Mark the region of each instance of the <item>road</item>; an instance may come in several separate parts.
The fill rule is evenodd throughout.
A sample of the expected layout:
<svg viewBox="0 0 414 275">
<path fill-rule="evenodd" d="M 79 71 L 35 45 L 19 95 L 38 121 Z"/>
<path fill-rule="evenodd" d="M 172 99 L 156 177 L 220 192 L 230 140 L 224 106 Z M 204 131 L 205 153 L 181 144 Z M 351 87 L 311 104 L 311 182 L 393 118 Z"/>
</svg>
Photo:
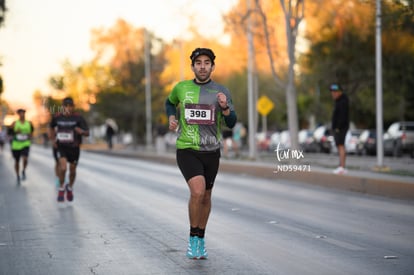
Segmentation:
<svg viewBox="0 0 414 275">
<path fill-rule="evenodd" d="M 209 254 L 209 260 L 190 260 L 185 258 L 188 230 L 187 200 L 188 196 L 187 187 L 177 167 L 169 165 L 81 152 L 74 202 L 63 206 L 57 204 L 51 150 L 32 146 L 27 180 L 20 185 L 16 185 L 11 155 L 7 150 L 0 155 L 0 274 L 19 274 L 42 275 L 55 274 L 213 274 L 313 274 L 317 275 L 348 274 L 414 274 L 414 202 L 322 188 L 292 181 L 259 178 L 221 172 L 218 176 L 213 194 L 213 207 L 206 233 L 206 243 Z"/>
</svg>

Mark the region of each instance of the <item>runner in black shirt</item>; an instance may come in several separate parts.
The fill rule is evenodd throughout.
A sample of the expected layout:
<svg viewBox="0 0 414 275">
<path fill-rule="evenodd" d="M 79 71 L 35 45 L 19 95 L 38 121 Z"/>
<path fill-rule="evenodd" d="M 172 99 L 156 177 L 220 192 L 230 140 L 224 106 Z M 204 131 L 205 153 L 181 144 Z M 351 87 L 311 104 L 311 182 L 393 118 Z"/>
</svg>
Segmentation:
<svg viewBox="0 0 414 275">
<path fill-rule="evenodd" d="M 73 189 L 76 173 L 76 168 L 80 154 L 80 146 L 83 136 L 89 136 L 89 128 L 84 118 L 79 114 L 74 112 L 74 104 L 72 98 L 68 97 L 63 100 L 63 112 L 54 116 L 50 124 L 50 135 L 53 141 L 53 145 L 56 149 L 59 163 L 59 167 L 58 171 L 60 184 L 57 201 L 59 202 L 63 202 L 65 193 L 66 191 L 66 198 L 69 202 L 73 200 Z M 69 163 L 69 183 L 65 184 L 64 182 L 67 168 L 67 163 Z"/>
</svg>

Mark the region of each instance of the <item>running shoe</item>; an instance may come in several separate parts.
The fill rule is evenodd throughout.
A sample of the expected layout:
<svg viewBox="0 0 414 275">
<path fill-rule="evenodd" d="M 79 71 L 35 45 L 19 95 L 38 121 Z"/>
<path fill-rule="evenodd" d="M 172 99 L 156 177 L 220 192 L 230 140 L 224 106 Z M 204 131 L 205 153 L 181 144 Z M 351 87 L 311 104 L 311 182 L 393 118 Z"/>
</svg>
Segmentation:
<svg viewBox="0 0 414 275">
<path fill-rule="evenodd" d="M 333 171 L 334 174 L 342 175 L 347 173 L 347 170 L 340 166 L 338 167 L 334 170 Z"/>
<path fill-rule="evenodd" d="M 26 175 L 24 169 L 22 172 L 22 178 L 21 176 L 22 180 L 24 180 L 26 179 Z"/>
<path fill-rule="evenodd" d="M 190 236 L 188 244 L 187 252 L 186 257 L 190 259 L 197 259 L 198 257 L 198 250 L 199 238 L 196 236 Z"/>
<path fill-rule="evenodd" d="M 64 202 L 65 189 L 64 188 L 60 188 L 58 191 L 58 195 L 57 200 L 59 202 Z"/>
<path fill-rule="evenodd" d="M 73 191 L 71 187 L 70 188 L 69 184 L 66 184 L 66 197 L 68 201 L 73 201 L 74 196 L 73 195 Z"/>
<path fill-rule="evenodd" d="M 206 259 L 208 258 L 208 254 L 205 248 L 205 243 L 204 238 L 199 238 L 198 245 L 198 259 Z"/>
</svg>

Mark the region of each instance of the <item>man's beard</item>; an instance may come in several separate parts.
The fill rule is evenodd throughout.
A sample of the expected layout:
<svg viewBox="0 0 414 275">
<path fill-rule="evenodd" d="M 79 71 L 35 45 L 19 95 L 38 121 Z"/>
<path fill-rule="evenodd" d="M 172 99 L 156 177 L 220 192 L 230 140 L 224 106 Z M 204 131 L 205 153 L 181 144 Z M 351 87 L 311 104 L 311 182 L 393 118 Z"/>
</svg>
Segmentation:
<svg viewBox="0 0 414 275">
<path fill-rule="evenodd" d="M 198 73 L 196 73 L 196 79 L 200 82 L 205 82 L 210 79 L 211 72 L 206 72 L 203 76 Z"/>
</svg>

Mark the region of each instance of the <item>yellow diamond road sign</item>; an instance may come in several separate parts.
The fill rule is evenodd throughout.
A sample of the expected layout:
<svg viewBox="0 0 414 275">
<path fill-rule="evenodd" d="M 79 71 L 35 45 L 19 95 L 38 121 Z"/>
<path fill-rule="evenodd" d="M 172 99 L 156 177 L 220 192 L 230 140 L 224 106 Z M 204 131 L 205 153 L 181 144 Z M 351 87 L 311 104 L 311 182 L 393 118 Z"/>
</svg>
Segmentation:
<svg viewBox="0 0 414 275">
<path fill-rule="evenodd" d="M 257 110 L 261 115 L 266 116 L 274 107 L 274 103 L 266 96 L 264 95 L 260 97 L 257 102 Z"/>
</svg>

